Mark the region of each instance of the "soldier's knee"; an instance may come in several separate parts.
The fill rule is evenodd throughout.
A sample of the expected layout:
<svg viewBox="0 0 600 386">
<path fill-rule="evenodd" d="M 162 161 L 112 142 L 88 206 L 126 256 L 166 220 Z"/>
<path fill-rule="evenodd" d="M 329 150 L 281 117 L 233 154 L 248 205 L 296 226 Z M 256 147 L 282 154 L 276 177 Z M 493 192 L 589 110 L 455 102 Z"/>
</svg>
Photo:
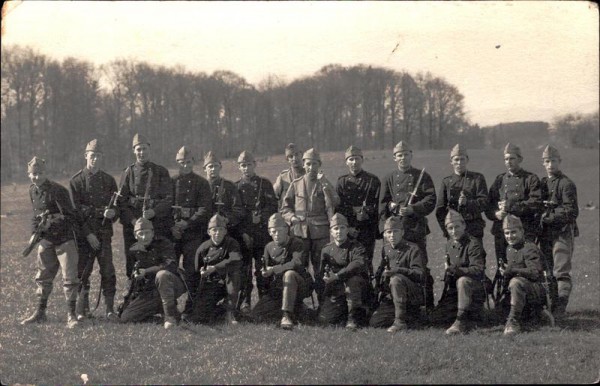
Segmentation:
<svg viewBox="0 0 600 386">
<path fill-rule="evenodd" d="M 289 270 L 285 272 L 283 276 L 283 280 L 284 284 L 288 284 L 296 279 L 295 271 L 291 270 Z"/>
<path fill-rule="evenodd" d="M 406 286 L 409 279 L 405 276 L 400 274 L 396 274 L 390 278 L 390 285 L 399 286 Z"/>
<path fill-rule="evenodd" d="M 456 284 L 457 288 L 461 289 L 466 288 L 472 285 L 474 281 L 474 280 L 468 277 L 464 276 L 461 276 L 456 282 Z"/>
</svg>

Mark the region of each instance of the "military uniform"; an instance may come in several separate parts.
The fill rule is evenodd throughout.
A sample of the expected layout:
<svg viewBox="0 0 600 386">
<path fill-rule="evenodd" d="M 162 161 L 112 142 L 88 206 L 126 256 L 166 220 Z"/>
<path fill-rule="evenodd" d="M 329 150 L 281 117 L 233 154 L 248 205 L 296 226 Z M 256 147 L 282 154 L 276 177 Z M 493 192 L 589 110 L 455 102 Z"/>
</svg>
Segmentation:
<svg viewBox="0 0 600 386">
<path fill-rule="evenodd" d="M 101 170 L 93 173 L 87 167 L 74 175 L 70 181 L 70 189 L 74 204 L 80 215 L 82 221 L 79 240 L 79 254 L 78 275 L 81 282 L 81 286 L 77 314 L 86 315 L 89 310 L 90 277 L 93 270 L 94 260 L 98 260 L 101 280 L 100 284 L 104 298 L 107 314 L 113 312 L 114 298 L 116 291 L 116 277 L 111 246 L 113 231 L 113 224 L 119 215 L 115 205 L 111 206 L 117 213 L 112 219 L 105 219 L 104 212 L 111 201 L 112 196 L 117 192 L 117 184 L 113 177 Z M 94 234 L 100 243 L 100 249 L 94 249 L 86 239 L 89 234 Z"/>
<path fill-rule="evenodd" d="M 387 327 L 393 324 L 401 323 L 405 326 L 408 319 L 408 306 L 417 307 L 424 304 L 424 298 L 422 285 L 426 264 L 422 251 L 416 244 L 402 239 L 396 246 L 384 241 L 381 263 L 379 270 L 383 271 L 387 262 L 390 271 L 389 282 L 385 289 L 384 294 L 387 292 L 392 301 L 394 308 L 393 316 L 386 311 L 386 300 L 380 302 L 378 309 L 374 312 L 369 323 L 373 327 Z M 384 229 L 393 228 L 402 228 L 406 229 L 396 217 L 392 217 L 384 224 Z"/>
<path fill-rule="evenodd" d="M 122 322 L 142 322 L 147 320 L 158 313 L 164 313 L 166 329 L 171 324 L 175 324 L 179 319 L 177 308 L 177 300 L 185 291 L 185 286 L 177 271 L 177 265 L 174 247 L 171 241 L 161 236 L 156 236 L 146 248 L 137 241 L 130 249 L 136 271 L 143 269 L 146 274 L 133 280 L 134 290 L 124 306 L 120 317 Z M 145 219 L 141 219 L 137 221 L 151 223 Z"/>
<path fill-rule="evenodd" d="M 282 171 L 277 177 L 275 182 L 273 186 L 275 196 L 278 201 L 278 209 L 281 209 L 283 207 L 285 195 L 292 181 L 303 176 L 305 174 L 305 170 L 301 167 L 296 169 L 296 168 L 291 167 Z M 295 144 L 291 143 L 286 146 L 285 152 L 286 158 L 301 151 L 297 148 Z"/>
<path fill-rule="evenodd" d="M 129 278 L 133 270 L 134 261 L 129 252 L 132 245 L 136 242 L 133 232 L 133 227 L 136 220 L 142 217 L 144 206 L 146 200 L 146 209 L 153 209 L 156 215 L 151 219 L 155 234 L 167 238 L 171 238 L 171 227 L 173 223 L 172 215 L 173 195 L 172 183 L 167 169 L 150 161 L 143 163 L 137 162 L 131 165 L 123 172 L 120 183 L 123 187 L 122 196 L 119 200 L 120 220 L 123 226 L 123 232 L 126 255 L 126 273 Z M 143 136 L 135 135 L 133 147 L 141 143 L 148 143 Z M 145 201 L 146 191 L 149 195 Z"/>
<path fill-rule="evenodd" d="M 260 296 L 266 291 L 260 272 L 260 260 L 266 244 L 270 241 L 267 226 L 268 220 L 277 210 L 277 203 L 271 182 L 267 179 L 253 174 L 250 178 L 243 177 L 235 183 L 241 199 L 243 214 L 240 224 L 240 232 L 247 235 L 247 239 L 243 249 L 244 267 L 242 280 L 243 292 L 243 301 L 249 308 L 251 303 L 251 293 L 253 288 L 252 279 L 252 260 L 255 260 L 255 273 L 258 292 Z M 242 152 L 237 162 L 254 162 L 252 155 L 248 152 Z"/>
<path fill-rule="evenodd" d="M 219 245 L 215 245 L 212 240 L 207 240 L 201 244 L 196 253 L 195 260 L 196 271 L 200 271 L 203 266 L 215 266 L 216 272 L 205 279 L 201 279 L 200 287 L 194 300 L 194 308 L 190 320 L 194 322 L 208 323 L 213 321 L 218 314 L 218 308 L 217 304 L 224 299 L 225 307 L 229 312 L 233 312 L 239 296 L 242 258 L 239 243 L 232 237 L 227 234 Z"/>
<path fill-rule="evenodd" d="M 31 224 L 31 231 L 32 235 L 41 227 L 40 240 L 37 250 L 37 273 L 35 279 L 37 290 L 38 306 L 35 314 L 21 323 L 25 324 L 44 321 L 48 299 L 52 291 L 54 278 L 60 268 L 62 274 L 63 288 L 68 308 L 68 324 L 70 328 L 77 325 L 75 311 L 79 281 L 77 273 L 78 261 L 78 254 L 74 238 L 73 224 L 77 224 L 78 217 L 70 199 L 68 190 L 59 184 L 47 179 L 38 186 L 32 184 L 29 189 L 29 195 L 32 203 L 33 213 Z M 36 173 L 45 171 L 45 161 L 35 156 L 28 165 L 28 173 Z M 45 225 L 40 224 L 42 215 L 46 218 Z"/>
<path fill-rule="evenodd" d="M 541 234 L 539 238 L 541 251 L 549 263 L 549 271 L 553 273 L 558 283 L 558 314 L 562 313 L 566 308 L 572 287 L 570 272 L 574 246 L 574 238 L 579 235 L 576 219 L 579 213 L 576 185 L 561 171 L 550 177 L 543 177 L 541 181 L 542 200 L 548 203 L 548 207 L 545 212 L 541 222 L 542 226 Z M 557 150 L 548 146 L 544 152 L 544 156 L 552 155 L 561 158 Z"/>
<path fill-rule="evenodd" d="M 320 271 L 325 275 L 335 274 L 338 279 L 325 285 L 323 296 L 324 304 L 320 307 L 319 320 L 327 325 L 344 322 L 340 317 L 345 312 L 340 315 L 336 312 L 328 311 L 327 302 L 347 302 L 348 327 L 353 328 L 364 323 L 367 308 L 369 279 L 366 264 L 366 252 L 364 247 L 357 241 L 348 238 L 338 246 L 335 242 L 328 243 L 321 251 Z M 332 227 L 338 222 L 347 223 L 346 219 L 336 220 L 340 214 L 336 214 L 332 220 Z"/>
<path fill-rule="evenodd" d="M 363 170 L 354 175 L 351 173 L 346 174 L 338 178 L 336 190 L 341 202 L 336 208 L 336 212 L 344 215 L 348 220 L 349 226 L 356 229 L 359 233 L 355 238 L 364 246 L 365 250 L 366 265 L 370 274 L 374 273 L 373 272 L 372 262 L 375 243 L 378 233 L 378 206 L 381 183 L 378 177 Z M 357 155 L 362 157 L 362 152 L 358 149 L 354 147 L 350 147 L 346 152 L 346 159 L 350 156 Z"/>
<path fill-rule="evenodd" d="M 231 236 L 236 238 L 236 240 L 241 241 L 239 226 L 243 216 L 243 211 L 244 211 L 239 193 L 234 183 L 219 177 L 217 178 L 208 180 L 210 188 L 212 193 L 211 198 L 213 211 L 212 211 L 211 215 L 219 214 L 227 219 L 227 229 Z"/>
<path fill-rule="evenodd" d="M 485 224 L 481 214 L 487 209 L 488 195 L 487 185 L 484 176 L 479 173 L 471 171 L 466 171 L 459 175 L 455 173 L 443 179 L 437 197 L 436 210 L 435 214 L 445 238 L 449 238 L 444 225 L 445 218 L 449 209 L 453 209 L 461 214 L 466 224 L 466 231 L 471 235 L 482 240 L 484 232 Z M 451 157 L 463 155 L 468 157 L 466 150 L 457 145 L 451 150 Z M 459 205 L 459 199 L 461 195 L 466 196 L 466 205 Z"/>
<path fill-rule="evenodd" d="M 187 287 L 190 293 L 185 306 L 184 314 L 189 314 L 192 310 L 192 300 L 196 293 L 199 280 L 198 273 L 195 268 L 195 257 L 196 251 L 203 241 L 207 240 L 207 225 L 213 210 L 211 188 L 207 180 L 193 172 L 172 177 L 173 193 L 174 200 L 173 217 L 176 228 L 183 222 L 186 224 L 184 229 L 174 234 L 175 253 L 178 259 L 183 255 L 181 265 L 183 269 Z M 187 150 L 184 146 L 180 151 L 182 158 L 187 154 Z M 199 209 L 204 209 L 203 213 L 199 214 Z M 178 152 L 177 159 L 181 156 Z"/>
<path fill-rule="evenodd" d="M 315 177 L 314 181 L 308 174 L 302 177 L 292 181 L 284 199 L 284 204 L 281 212 L 287 223 L 291 225 L 293 234 L 303 240 L 305 253 L 304 260 L 306 268 L 311 261 L 317 293 L 319 298 L 323 288 L 322 277 L 319 269 L 321 249 L 329 242 L 329 219 L 333 216 L 335 208 L 340 200 L 330 182 L 324 178 L 320 180 Z M 310 149 L 304 153 L 303 159 L 314 159 L 320 161 L 320 157 L 314 149 Z M 292 224 L 294 216 L 300 219 L 300 223 Z"/>
<path fill-rule="evenodd" d="M 526 239 L 530 241 L 534 241 L 538 233 L 539 227 L 539 216 L 541 209 L 541 186 L 538 177 L 534 174 L 521 169 L 515 173 L 505 172 L 497 176 L 489 191 L 487 216 L 493 223 L 491 232 L 494 236 L 496 257 L 497 261 L 505 260 L 507 244 L 502 231 L 502 221 L 495 217 L 495 212 L 499 210 L 499 201 L 505 200 L 505 210 L 508 214 L 512 214 L 520 218 L 523 224 Z M 520 156 L 520 150 L 509 143 L 505 149 L 505 154 L 509 151 L 513 151 Z"/>
</svg>

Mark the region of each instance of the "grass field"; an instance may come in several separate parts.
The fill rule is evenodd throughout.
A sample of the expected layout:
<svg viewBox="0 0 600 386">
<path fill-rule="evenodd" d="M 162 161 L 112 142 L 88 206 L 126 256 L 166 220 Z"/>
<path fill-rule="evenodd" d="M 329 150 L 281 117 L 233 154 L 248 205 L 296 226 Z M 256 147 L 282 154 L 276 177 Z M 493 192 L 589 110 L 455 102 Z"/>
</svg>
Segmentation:
<svg viewBox="0 0 600 386">
<path fill-rule="evenodd" d="M 18 322 L 33 310 L 35 303 L 35 256 L 22 259 L 20 254 L 28 238 L 28 227 L 31 211 L 26 184 L 1 186 L 1 223 L 0 380 L 3 384 L 26 383 L 64 384 L 83 383 L 81 375 L 86 374 L 91 384 L 199 383 L 466 383 L 587 383 L 598 381 L 600 365 L 600 295 L 599 210 L 581 210 L 578 222 L 581 235 L 577 238 L 572 275 L 574 286 L 566 321 L 555 328 L 545 327 L 509 339 L 502 337 L 502 325 L 480 328 L 465 336 L 446 338 L 443 328 L 422 328 L 391 336 L 383 330 L 363 329 L 353 333 L 340 329 L 302 326 L 292 331 L 284 331 L 270 325 L 202 326 L 165 331 L 160 324 L 126 325 L 109 324 L 100 317 L 103 304 L 97 312 L 98 318 L 75 331 L 65 329 L 66 312 L 59 277 L 48 307 L 48 324 L 22 327 Z M 563 151 L 563 170 L 578 186 L 580 208 L 589 201 L 599 202 L 598 152 L 585 150 Z M 429 222 L 432 232 L 427 241 L 437 301 L 442 290 L 443 250 L 444 241 L 434 216 L 430 214 Z M 484 173 L 489 186 L 497 174 L 503 171 L 501 150 L 475 150 L 471 152 L 470 169 Z M 438 187 L 442 177 L 450 174 L 447 151 L 424 151 L 415 153 L 413 165 L 419 168 L 425 166 Z M 382 177 L 395 167 L 389 152 L 365 152 L 365 169 Z M 124 264 L 121 226 L 116 224 L 113 245 L 119 295 L 124 291 Z M 344 172 L 343 153 L 322 154 L 324 171 L 332 183 Z M 274 181 L 279 171 L 286 166 L 281 155 L 258 165 L 257 172 Z M 525 151 L 524 168 L 541 176 L 540 150 Z M 484 243 L 488 253 L 487 272 L 490 277 L 495 271 L 492 240 L 488 223 Z M 237 180 L 237 170 L 233 161 L 225 161 L 223 175 Z M 96 267 L 93 275 L 92 296 L 95 302 L 99 281 Z"/>
</svg>

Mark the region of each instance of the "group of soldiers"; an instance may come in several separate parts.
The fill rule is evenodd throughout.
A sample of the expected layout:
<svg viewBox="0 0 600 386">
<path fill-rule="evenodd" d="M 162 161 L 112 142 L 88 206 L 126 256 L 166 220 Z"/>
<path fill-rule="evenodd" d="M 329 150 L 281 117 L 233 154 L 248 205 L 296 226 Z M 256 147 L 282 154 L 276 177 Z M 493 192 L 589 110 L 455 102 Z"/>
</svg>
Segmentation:
<svg viewBox="0 0 600 386">
<path fill-rule="evenodd" d="M 468 169 L 469 157 L 466 149 L 458 144 L 449 153 L 453 174 L 443 179 L 437 192 L 429 174 L 412 166 L 413 149 L 403 140 L 392 149 L 397 168 L 382 180 L 363 169 L 363 152 L 353 145 L 344 152 L 349 173 L 339 177 L 334 187 L 321 171 L 322 161 L 316 149 L 303 152 L 292 143 L 284 149 L 290 167 L 279 174 L 274 184 L 256 174 L 256 161 L 251 153 L 243 150 L 237 160 L 241 178 L 234 183 L 221 177 L 221 160 L 212 152 L 207 153 L 202 163 L 206 179 L 193 172 L 195 159 L 184 145 L 175 156 L 179 172 L 171 178 L 166 168 L 151 162 L 151 146 L 146 136 L 135 134 L 132 147 L 136 162 L 125 169 L 118 186 L 114 178 L 100 169 L 104 149 L 96 139 L 85 147 L 86 167 L 70 178 L 69 190 L 47 178 L 45 160 L 35 157 L 29 162 L 30 194 L 33 207 L 32 234 L 26 254 L 38 245 L 37 308 L 22 324 L 45 321 L 46 308 L 55 275 L 60 267 L 68 310 L 67 327 L 72 328 L 93 315 L 90 303 L 90 275 L 97 259 L 107 320 L 122 322 L 143 322 L 161 313 L 166 330 L 180 323 L 211 323 L 221 319 L 236 325 L 240 320 L 261 321 L 277 320 L 283 330 L 309 319 L 328 325 L 340 325 L 352 330 L 365 326 L 384 327 L 390 332 L 406 331 L 424 306 L 428 320 L 451 324 L 446 334 L 468 333 L 492 296 L 495 309 L 504 310 L 506 335 L 521 331 L 522 322 L 543 312 L 563 317 L 572 287 L 570 274 L 578 210 L 576 185 L 560 171 L 561 158 L 558 150 L 548 145 L 541 156 L 547 175 L 541 179 L 520 167 L 523 158 L 518 147 L 508 143 L 503 152 L 507 171 L 497 176 L 489 190 L 483 175 Z M 434 306 L 433 279 L 429 271 L 426 239 L 430 231 L 426 216 L 433 212 L 446 238 L 444 288 L 440 300 Z M 122 223 L 128 291 L 119 307 L 115 308 L 116 280 L 112 251 L 113 222 Z M 492 282 L 485 274 L 486 254 L 482 242 L 485 225 L 483 214 L 491 221 L 498 269 Z M 379 267 L 374 270 L 373 255 L 377 238 L 384 239 Z M 178 299 L 186 292 L 185 304 L 178 308 Z M 254 281 L 258 300 L 252 307 Z"/>
</svg>

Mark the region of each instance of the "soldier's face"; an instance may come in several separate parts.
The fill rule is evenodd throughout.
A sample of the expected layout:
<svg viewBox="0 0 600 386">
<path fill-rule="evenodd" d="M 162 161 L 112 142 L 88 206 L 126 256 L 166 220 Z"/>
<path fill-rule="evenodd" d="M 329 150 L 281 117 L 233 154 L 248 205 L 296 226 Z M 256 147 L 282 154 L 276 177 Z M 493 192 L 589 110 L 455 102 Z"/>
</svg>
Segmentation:
<svg viewBox="0 0 600 386">
<path fill-rule="evenodd" d="M 392 246 L 396 246 L 401 240 L 403 235 L 403 231 L 400 229 L 388 229 L 384 231 L 384 236 L 387 242 L 391 244 Z"/>
<path fill-rule="evenodd" d="M 504 162 L 507 169 L 509 171 L 513 173 L 519 170 L 522 159 L 520 156 L 513 154 L 505 154 L 504 157 Z"/>
<path fill-rule="evenodd" d="M 38 186 L 44 183 L 47 179 L 45 172 L 36 172 L 32 173 L 29 173 L 28 176 L 30 178 L 31 182 L 37 186 Z"/>
<path fill-rule="evenodd" d="M 244 177 L 250 177 L 254 176 L 255 172 L 255 166 L 256 166 L 255 162 L 243 162 L 238 165 L 238 166 L 241 173 Z"/>
<path fill-rule="evenodd" d="M 102 153 L 99 152 L 89 151 L 85 153 L 86 165 L 88 169 L 94 169 L 99 168 L 102 157 Z"/>
<path fill-rule="evenodd" d="M 208 233 L 210 237 L 212 242 L 217 245 L 221 243 L 223 240 L 228 230 L 224 227 L 213 227 L 208 230 Z"/>
<path fill-rule="evenodd" d="M 348 231 L 348 227 L 345 225 L 336 225 L 330 228 L 330 233 L 332 237 L 337 243 L 341 243 L 345 241 L 347 239 Z"/>
<path fill-rule="evenodd" d="M 351 156 L 346 159 L 346 164 L 349 169 L 350 173 L 354 175 L 358 174 L 362 169 L 363 159 L 363 157 L 359 156 Z"/>
<path fill-rule="evenodd" d="M 309 159 L 304 159 L 303 164 L 304 168 L 307 174 L 314 176 L 316 176 L 318 172 L 321 165 L 322 164 L 318 161 Z"/>
<path fill-rule="evenodd" d="M 459 221 L 455 221 L 457 222 L 452 222 L 447 224 L 446 229 L 451 239 L 456 240 L 460 239 L 463 235 L 464 234 L 466 229 L 466 225 L 463 222 Z"/>
<path fill-rule="evenodd" d="M 135 156 L 137 161 L 141 163 L 144 163 L 148 161 L 150 156 L 150 148 L 148 144 L 139 144 L 135 146 L 134 151 Z"/>
<path fill-rule="evenodd" d="M 524 233 L 523 229 L 519 228 L 508 228 L 503 230 L 505 238 L 508 244 L 512 246 L 522 241 L 524 237 Z"/>
<path fill-rule="evenodd" d="M 215 178 L 219 177 L 220 172 L 221 168 L 221 164 L 216 162 L 212 163 L 210 163 L 205 166 L 205 171 L 208 178 Z"/>
<path fill-rule="evenodd" d="M 191 159 L 179 159 L 181 160 L 177 160 L 177 162 L 180 174 L 188 174 L 192 172 L 193 170 L 193 160 Z"/>
<path fill-rule="evenodd" d="M 451 158 L 451 164 L 455 173 L 456 174 L 460 174 L 465 173 L 468 162 L 468 157 L 464 156 L 455 156 Z"/>
<path fill-rule="evenodd" d="M 400 169 L 407 169 L 411 166 L 412 156 L 412 151 L 403 151 L 399 152 L 394 153 L 394 160 L 397 164 Z"/>
<path fill-rule="evenodd" d="M 555 157 L 551 157 L 549 158 L 544 158 L 543 161 L 543 165 L 547 173 L 547 174 L 552 175 L 556 174 L 560 169 L 559 168 L 561 162 L 560 158 Z"/>
<path fill-rule="evenodd" d="M 286 244 L 289 239 L 289 232 L 287 227 L 271 227 L 273 228 L 269 228 L 269 233 L 273 240 L 274 241 L 280 245 Z"/>
<path fill-rule="evenodd" d="M 138 242 L 145 246 L 149 245 L 153 239 L 154 233 L 152 229 L 140 229 L 135 232 L 135 237 Z"/>
<path fill-rule="evenodd" d="M 299 152 L 298 152 L 291 155 L 287 156 L 287 159 L 292 168 L 300 168 L 302 165 L 302 154 Z"/>
</svg>

